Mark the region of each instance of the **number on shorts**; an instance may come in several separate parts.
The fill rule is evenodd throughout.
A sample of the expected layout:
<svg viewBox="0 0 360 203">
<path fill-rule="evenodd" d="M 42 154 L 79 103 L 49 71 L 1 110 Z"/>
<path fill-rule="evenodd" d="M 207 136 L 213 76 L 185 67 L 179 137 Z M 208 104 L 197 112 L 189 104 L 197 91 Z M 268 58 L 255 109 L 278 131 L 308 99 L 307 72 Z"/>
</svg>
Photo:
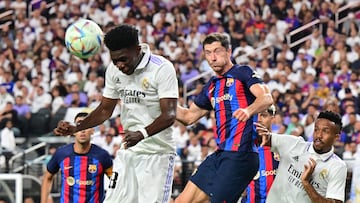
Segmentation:
<svg viewBox="0 0 360 203">
<path fill-rule="evenodd" d="M 117 181 L 118 177 L 118 173 L 117 172 L 113 172 L 110 180 L 109 187 L 110 189 L 114 189 L 116 186 Z"/>
</svg>

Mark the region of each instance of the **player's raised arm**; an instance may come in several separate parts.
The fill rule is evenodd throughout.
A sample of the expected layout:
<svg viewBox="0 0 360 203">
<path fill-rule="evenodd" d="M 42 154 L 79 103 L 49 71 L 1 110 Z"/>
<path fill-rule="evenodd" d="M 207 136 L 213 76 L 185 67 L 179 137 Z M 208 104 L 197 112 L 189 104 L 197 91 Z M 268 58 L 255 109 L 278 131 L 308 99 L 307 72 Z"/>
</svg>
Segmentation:
<svg viewBox="0 0 360 203">
<path fill-rule="evenodd" d="M 80 123 L 76 126 L 71 125 L 69 122 L 64 121 L 60 121 L 57 126 L 53 131 L 55 135 L 59 135 L 64 136 L 71 135 L 76 132 L 96 126 L 102 123 L 110 117 L 117 103 L 117 99 L 111 99 L 104 97 L 102 97 L 102 99 L 98 107 L 93 111 Z"/>
<path fill-rule="evenodd" d="M 200 108 L 194 103 L 192 103 L 189 108 L 178 106 L 176 112 L 176 120 L 177 120 L 183 124 L 186 125 L 191 125 L 207 113 L 209 111 Z"/>
<path fill-rule="evenodd" d="M 255 101 L 250 105 L 246 108 L 240 108 L 233 113 L 234 117 L 241 121 L 247 121 L 251 116 L 263 111 L 267 109 L 273 102 L 272 96 L 267 86 L 263 84 L 255 84 L 250 87 L 250 89 L 251 93 L 256 97 Z"/>
</svg>

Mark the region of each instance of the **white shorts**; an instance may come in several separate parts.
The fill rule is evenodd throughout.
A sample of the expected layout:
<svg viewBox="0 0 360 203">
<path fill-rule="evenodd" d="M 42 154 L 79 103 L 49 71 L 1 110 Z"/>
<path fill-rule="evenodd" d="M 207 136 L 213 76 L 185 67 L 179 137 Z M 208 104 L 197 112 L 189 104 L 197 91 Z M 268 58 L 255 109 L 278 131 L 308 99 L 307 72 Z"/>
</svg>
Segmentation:
<svg viewBox="0 0 360 203">
<path fill-rule="evenodd" d="M 119 150 L 114 161 L 113 169 L 113 173 L 106 193 L 106 197 L 104 203 L 168 203 L 170 200 L 172 189 L 173 176 L 174 170 L 175 154 L 136 154 L 129 150 Z"/>
</svg>

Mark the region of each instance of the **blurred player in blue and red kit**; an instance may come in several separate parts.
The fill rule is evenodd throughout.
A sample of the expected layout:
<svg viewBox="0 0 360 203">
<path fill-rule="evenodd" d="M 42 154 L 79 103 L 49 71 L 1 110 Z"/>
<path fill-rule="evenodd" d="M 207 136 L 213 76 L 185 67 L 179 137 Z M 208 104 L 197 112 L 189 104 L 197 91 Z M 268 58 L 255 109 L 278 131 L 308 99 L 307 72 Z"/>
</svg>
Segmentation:
<svg viewBox="0 0 360 203">
<path fill-rule="evenodd" d="M 80 203 L 99 203 L 103 202 L 105 196 L 104 189 L 104 176 L 105 174 L 110 178 L 112 174 L 112 159 L 108 152 L 96 145 L 89 143 L 94 130 L 90 128 L 78 132 L 74 134 L 75 138 L 75 142 L 58 148 L 49 162 L 43 179 L 41 191 L 41 203 L 46 203 L 49 197 L 49 194 L 54 177 L 59 170 L 61 171 L 61 190 L 60 203 L 69 203 L 73 202 Z M 78 125 L 89 113 L 78 113 L 75 117 L 75 121 Z"/>
<path fill-rule="evenodd" d="M 242 203 L 265 203 L 268 192 L 274 180 L 279 163 L 279 156 L 270 151 L 270 147 L 266 146 L 258 146 L 259 160 L 259 171 L 248 186 L 244 195 L 241 200 Z M 276 109 L 274 105 L 271 105 L 268 109 L 264 111 L 259 113 L 257 117 L 257 122 L 260 123 L 270 130 L 271 130 L 271 125 L 276 113 Z"/>
</svg>

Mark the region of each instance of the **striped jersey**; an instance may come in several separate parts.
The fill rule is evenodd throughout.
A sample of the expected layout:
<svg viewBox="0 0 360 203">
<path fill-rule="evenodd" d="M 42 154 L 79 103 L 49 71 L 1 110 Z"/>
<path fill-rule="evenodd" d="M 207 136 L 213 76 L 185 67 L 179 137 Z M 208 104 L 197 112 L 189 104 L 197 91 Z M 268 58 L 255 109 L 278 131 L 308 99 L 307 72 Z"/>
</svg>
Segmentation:
<svg viewBox="0 0 360 203">
<path fill-rule="evenodd" d="M 60 168 L 61 174 L 61 192 L 60 203 L 99 203 L 104 201 L 104 182 L 103 178 L 105 173 L 111 173 L 112 163 L 112 159 L 108 152 L 96 145 L 92 144 L 88 153 L 84 154 L 77 154 L 74 150 L 74 144 L 72 143 L 57 149 L 47 166 L 48 171 L 53 174 L 57 173 Z"/>
<path fill-rule="evenodd" d="M 258 147 L 259 159 L 259 170 L 257 174 L 254 178 L 250 183 L 246 190 L 246 197 L 242 199 L 241 203 L 265 203 L 266 201 L 267 194 L 274 180 L 278 166 L 279 162 L 274 158 L 274 154 L 268 146 Z"/>
<path fill-rule="evenodd" d="M 252 104 L 256 98 L 250 91 L 251 86 L 258 83 L 263 83 L 259 75 L 248 66 L 235 65 L 227 72 L 221 76 L 214 76 L 207 82 L 199 95 L 195 98 L 194 103 L 200 108 L 208 110 L 214 110 L 216 121 L 216 140 L 220 150 L 231 151 L 253 152 L 257 151 L 254 141 L 253 134 L 254 134 L 253 121 L 252 117 L 245 122 L 240 122 L 235 118 L 233 116 L 234 111 L 240 108 L 245 108 Z"/>
</svg>

